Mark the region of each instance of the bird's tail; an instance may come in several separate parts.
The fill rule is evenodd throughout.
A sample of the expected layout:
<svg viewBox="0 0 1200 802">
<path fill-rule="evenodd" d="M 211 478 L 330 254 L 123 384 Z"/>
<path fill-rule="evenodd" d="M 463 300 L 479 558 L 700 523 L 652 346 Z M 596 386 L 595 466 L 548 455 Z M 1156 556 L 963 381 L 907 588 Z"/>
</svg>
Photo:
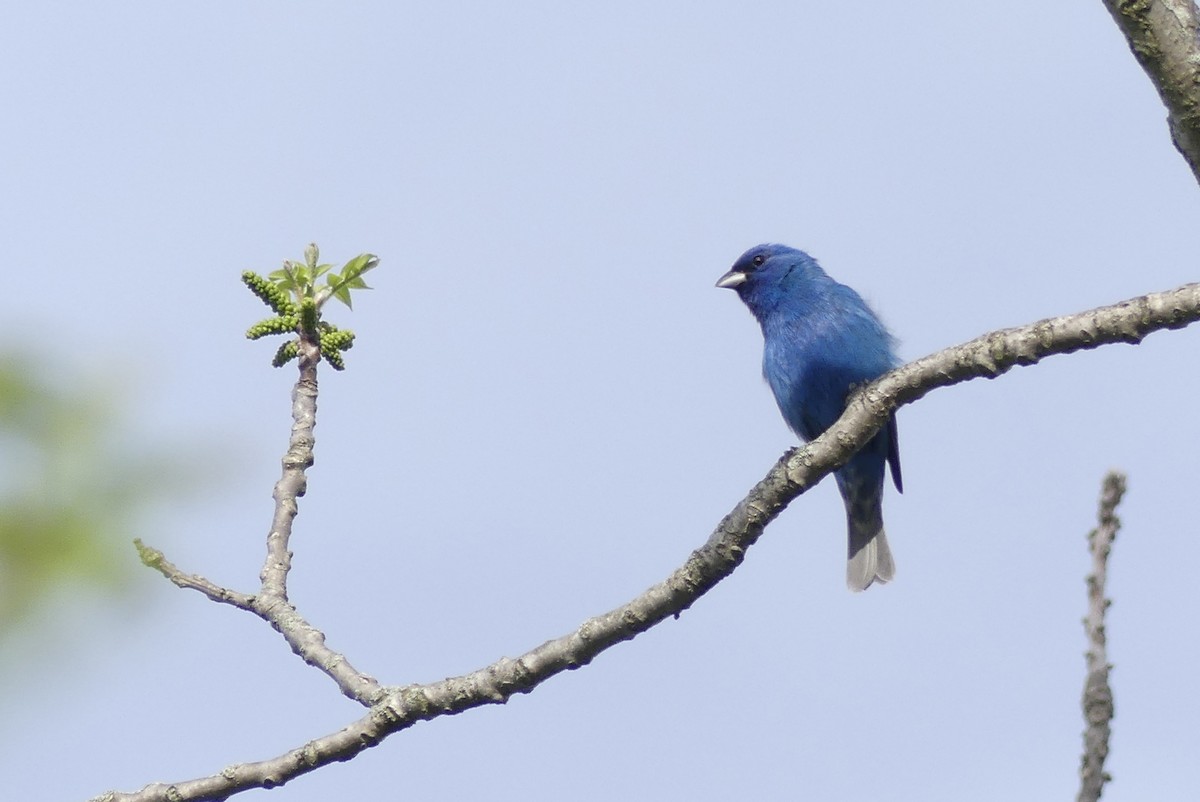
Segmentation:
<svg viewBox="0 0 1200 802">
<path fill-rule="evenodd" d="M 854 591 L 863 591 L 875 582 L 885 583 L 894 577 L 895 567 L 884 529 L 882 515 L 882 476 L 864 476 L 852 468 L 838 475 L 839 486 L 845 501 L 848 526 L 848 549 L 847 586 Z"/>
<path fill-rule="evenodd" d="M 894 578 L 895 566 L 891 551 L 887 541 L 885 532 L 881 527 L 865 544 L 849 556 L 847 568 L 847 585 L 853 591 L 863 591 L 875 582 L 885 583 Z M 851 542 L 853 545 L 855 538 L 852 534 Z"/>
</svg>

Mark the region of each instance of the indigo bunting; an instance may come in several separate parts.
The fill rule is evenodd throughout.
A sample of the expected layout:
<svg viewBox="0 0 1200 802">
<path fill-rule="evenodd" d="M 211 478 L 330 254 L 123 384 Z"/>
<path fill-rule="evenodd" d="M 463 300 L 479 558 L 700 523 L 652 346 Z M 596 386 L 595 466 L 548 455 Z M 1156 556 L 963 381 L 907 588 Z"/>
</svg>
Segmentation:
<svg viewBox="0 0 1200 802">
<path fill-rule="evenodd" d="M 715 286 L 735 290 L 760 324 L 764 339 L 763 373 L 786 423 L 805 442 L 818 437 L 840 417 L 851 389 L 870 382 L 899 364 L 893 338 L 873 311 L 854 290 L 831 279 L 808 253 L 778 244 L 762 244 L 745 252 Z M 883 583 L 893 579 L 895 567 L 883 527 L 882 504 L 885 464 L 889 465 L 895 487 L 903 492 L 894 414 L 885 426 L 834 475 L 846 509 L 849 539 L 847 581 L 850 590 L 862 591 L 876 581 Z"/>
</svg>

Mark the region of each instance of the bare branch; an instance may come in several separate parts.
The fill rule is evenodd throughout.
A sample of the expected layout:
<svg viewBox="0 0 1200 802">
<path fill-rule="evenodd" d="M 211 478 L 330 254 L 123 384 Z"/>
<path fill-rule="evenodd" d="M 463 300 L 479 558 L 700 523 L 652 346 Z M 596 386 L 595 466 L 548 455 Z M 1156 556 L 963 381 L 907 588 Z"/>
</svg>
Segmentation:
<svg viewBox="0 0 1200 802">
<path fill-rule="evenodd" d="M 1133 53 L 1152 81 L 1168 111 L 1168 122 L 1174 144 L 1187 161 L 1196 179 L 1200 182 L 1200 38 L 1200 14 L 1192 0 L 1103 0 L 1124 35 Z"/>
<path fill-rule="evenodd" d="M 306 471 L 314 462 L 314 453 L 318 387 L 317 366 L 320 360 L 320 345 L 302 331 L 299 346 L 299 377 L 292 392 L 292 410 L 293 422 L 288 449 L 282 460 L 282 474 L 274 489 L 275 511 L 267 543 L 267 556 L 261 572 L 262 590 L 255 603 L 255 612 L 280 632 L 297 655 L 332 678 L 346 696 L 368 707 L 379 701 L 384 689 L 375 679 L 355 669 L 344 656 L 326 646 L 324 634 L 306 621 L 287 598 L 287 579 L 292 556 L 289 546 L 293 522 L 298 511 L 298 498 L 306 493 Z"/>
<path fill-rule="evenodd" d="M 1083 622 L 1090 646 L 1086 655 L 1087 669 L 1082 704 L 1086 726 L 1084 734 L 1084 750 L 1081 766 L 1081 788 L 1077 798 L 1078 802 L 1099 802 L 1104 784 L 1111 778 L 1103 770 L 1109 749 L 1110 723 L 1114 715 L 1113 695 L 1108 680 L 1112 666 L 1108 663 L 1106 649 L 1105 614 L 1111 603 L 1105 596 L 1107 559 L 1121 523 L 1115 512 L 1126 490 L 1126 476 L 1120 472 L 1110 471 L 1104 479 L 1098 512 L 1098 527 L 1087 535 L 1092 559 L 1092 571 L 1088 578 L 1088 613 Z"/>
<path fill-rule="evenodd" d="M 298 498 L 306 494 L 306 471 L 314 462 L 315 430 L 318 392 L 317 367 L 319 360 L 319 345 L 302 336 L 299 348 L 299 377 L 292 391 L 292 411 L 293 423 L 288 448 L 282 460 L 282 475 L 274 489 L 275 511 L 267 543 L 268 554 L 260 575 L 263 594 L 287 600 L 287 578 L 291 565 L 291 554 L 289 544 L 294 519 L 298 512 Z"/>
<path fill-rule="evenodd" d="M 1190 284 L 1171 291 L 1142 296 L 1118 304 L 991 333 L 900 367 L 858 393 L 837 423 L 805 448 L 789 450 L 720 523 L 707 541 L 665 580 L 625 605 L 584 622 L 576 631 L 545 643 L 514 660 L 505 657 L 472 673 L 430 684 L 388 688 L 367 715 L 344 728 L 270 760 L 232 766 L 213 776 L 172 784 L 154 784 L 132 793 L 109 792 L 95 802 L 184 802 L 188 800 L 222 800 L 245 789 L 275 787 L 328 763 L 346 760 L 415 723 L 485 705 L 505 703 L 514 693 L 526 693 L 559 672 L 584 666 L 608 647 L 632 638 L 670 616 L 678 616 L 713 586 L 733 572 L 767 525 L 788 503 L 842 464 L 878 430 L 896 407 L 915 401 L 933 389 L 980 377 L 995 378 L 1016 365 L 1031 365 L 1048 356 L 1120 342 L 1136 343 L 1152 331 L 1183 327 L 1200 319 L 1200 284 Z"/>
<path fill-rule="evenodd" d="M 267 556 L 261 572 L 261 592 L 256 596 L 249 596 L 215 585 L 202 577 L 186 574 L 165 559 L 161 551 L 136 543 L 143 562 L 157 570 L 178 586 L 200 591 L 211 600 L 229 604 L 254 613 L 280 632 L 295 654 L 333 679 L 343 694 L 369 708 L 382 698 L 384 690 L 377 680 L 355 669 L 344 656 L 327 647 L 323 633 L 303 618 L 287 597 L 287 579 L 292 557 L 289 546 L 293 522 L 298 512 L 298 500 L 306 491 L 306 470 L 313 465 L 318 386 L 316 369 L 320 359 L 319 345 L 302 333 L 299 345 L 299 376 L 292 393 L 293 424 L 287 450 L 282 460 L 282 474 L 274 489 L 275 508 L 271 530 L 267 539 Z"/>
</svg>

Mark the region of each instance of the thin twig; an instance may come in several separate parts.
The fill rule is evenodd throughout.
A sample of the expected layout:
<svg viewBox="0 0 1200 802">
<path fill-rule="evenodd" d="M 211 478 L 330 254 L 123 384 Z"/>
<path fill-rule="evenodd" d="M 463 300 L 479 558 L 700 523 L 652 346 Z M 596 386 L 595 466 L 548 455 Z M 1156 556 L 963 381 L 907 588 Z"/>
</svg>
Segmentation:
<svg viewBox="0 0 1200 802">
<path fill-rule="evenodd" d="M 185 573 L 167 559 L 161 551 L 145 545 L 140 539 L 135 539 L 134 543 L 144 564 L 156 570 L 166 578 L 180 588 L 195 590 L 201 593 L 214 602 L 228 604 L 243 610 L 254 612 L 254 597 L 215 584 L 201 576 Z"/>
<path fill-rule="evenodd" d="M 1077 802 L 1099 802 L 1105 782 L 1111 779 L 1103 769 L 1109 751 L 1110 723 L 1114 715 L 1113 695 L 1109 682 L 1109 673 L 1112 667 L 1108 662 L 1106 650 L 1105 614 L 1111 602 L 1105 596 L 1108 556 L 1120 527 L 1116 511 L 1126 489 L 1126 477 L 1122 472 L 1110 471 L 1104 479 L 1098 512 L 1098 527 L 1088 534 L 1089 551 L 1092 557 L 1092 571 L 1087 578 L 1088 594 L 1088 612 L 1083 622 L 1090 646 L 1086 655 L 1087 671 L 1082 700 L 1082 705 L 1086 727 L 1084 733 L 1084 748 L 1081 765 L 1081 786 Z"/>
<path fill-rule="evenodd" d="M 504 658 L 466 675 L 424 685 L 387 688 L 370 713 L 345 727 L 269 760 L 231 766 L 212 776 L 171 784 L 154 783 L 132 793 L 109 792 L 93 802 L 186 802 L 190 800 L 221 800 L 249 788 L 272 788 L 329 763 L 346 760 L 415 723 L 485 705 L 505 703 L 514 693 L 526 693 L 556 674 L 585 665 L 604 650 L 688 609 L 698 598 L 734 571 L 766 526 L 787 504 L 849 459 L 883 425 L 893 410 L 920 398 L 932 390 L 980 377 L 997 378 L 1015 365 L 1032 365 L 1049 356 L 1118 342 L 1137 343 L 1149 332 L 1183 327 L 1200 319 L 1200 284 L 1189 284 L 1174 290 L 1138 297 L 1121 303 L 988 334 L 900 367 L 861 391 L 830 430 L 803 448 L 787 452 L 722 521 L 705 543 L 665 580 L 625 605 L 584 622 L 576 631 L 545 643 L 516 659 Z"/>
</svg>

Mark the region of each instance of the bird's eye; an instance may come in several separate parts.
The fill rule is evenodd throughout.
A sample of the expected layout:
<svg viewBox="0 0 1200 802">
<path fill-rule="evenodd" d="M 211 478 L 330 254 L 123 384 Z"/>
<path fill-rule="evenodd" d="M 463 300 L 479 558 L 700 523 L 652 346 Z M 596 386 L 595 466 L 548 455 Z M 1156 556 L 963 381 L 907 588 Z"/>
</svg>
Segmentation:
<svg viewBox="0 0 1200 802">
<path fill-rule="evenodd" d="M 758 254 L 753 258 L 752 262 L 755 267 L 761 267 L 765 260 L 765 256 L 762 254 Z"/>
</svg>

